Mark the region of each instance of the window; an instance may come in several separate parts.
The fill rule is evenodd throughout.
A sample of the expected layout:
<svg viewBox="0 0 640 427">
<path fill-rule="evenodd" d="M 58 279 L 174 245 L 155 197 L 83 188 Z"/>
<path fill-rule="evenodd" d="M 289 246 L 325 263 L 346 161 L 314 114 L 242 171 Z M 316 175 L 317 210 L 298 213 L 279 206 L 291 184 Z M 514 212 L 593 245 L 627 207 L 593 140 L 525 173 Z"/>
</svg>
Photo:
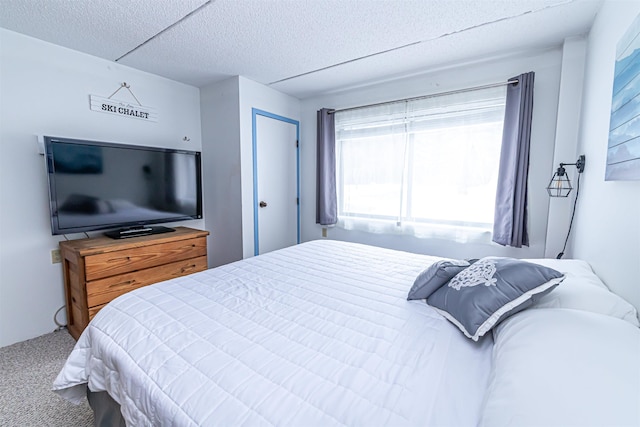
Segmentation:
<svg viewBox="0 0 640 427">
<path fill-rule="evenodd" d="M 501 87 L 491 88 L 422 99 L 385 104 L 335 113 L 337 160 L 337 181 L 339 226 L 378 232 L 406 233 L 421 236 L 439 236 L 459 239 L 464 235 L 477 234 L 490 236 L 493 220 L 503 123 L 506 88 Z"/>
</svg>

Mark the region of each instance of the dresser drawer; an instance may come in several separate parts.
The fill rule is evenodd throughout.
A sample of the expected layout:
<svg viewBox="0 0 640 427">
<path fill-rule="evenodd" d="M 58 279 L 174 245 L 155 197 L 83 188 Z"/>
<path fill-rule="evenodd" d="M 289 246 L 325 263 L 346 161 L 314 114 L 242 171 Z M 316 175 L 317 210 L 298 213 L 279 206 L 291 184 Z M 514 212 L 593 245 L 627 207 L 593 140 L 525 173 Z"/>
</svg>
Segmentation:
<svg viewBox="0 0 640 427">
<path fill-rule="evenodd" d="M 190 239 L 164 243 L 86 256 L 85 261 L 85 270 L 86 280 L 89 281 L 171 263 L 176 261 L 199 257 L 206 256 L 206 237 Z"/>
<path fill-rule="evenodd" d="M 117 297 L 123 294 L 138 288 L 162 281 L 186 275 L 207 269 L 207 259 L 205 255 L 201 257 L 185 260 L 141 270 L 87 282 L 86 286 L 88 307 L 93 307 L 105 304 Z"/>
<path fill-rule="evenodd" d="M 138 288 L 207 269 L 207 232 L 186 227 L 175 227 L 173 232 L 115 240 L 105 236 L 99 236 L 83 239 L 60 241 L 61 253 L 65 284 L 65 295 L 67 311 L 67 327 L 72 336 L 77 340 L 92 318 L 113 299 Z"/>
</svg>

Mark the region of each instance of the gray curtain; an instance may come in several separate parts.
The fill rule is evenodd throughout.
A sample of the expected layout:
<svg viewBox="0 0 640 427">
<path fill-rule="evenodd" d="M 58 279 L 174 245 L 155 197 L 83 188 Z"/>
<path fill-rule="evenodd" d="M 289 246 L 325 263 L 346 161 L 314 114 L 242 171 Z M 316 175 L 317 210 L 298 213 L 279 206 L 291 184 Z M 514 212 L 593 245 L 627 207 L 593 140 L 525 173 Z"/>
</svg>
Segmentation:
<svg viewBox="0 0 640 427">
<path fill-rule="evenodd" d="M 508 81 L 518 80 L 518 84 L 508 84 L 507 90 L 505 116 L 496 201 L 494 218 L 493 241 L 501 245 L 516 247 L 529 246 L 529 240 L 527 226 L 527 187 L 533 103 L 534 72 L 529 72 L 513 78 Z"/>
<path fill-rule="evenodd" d="M 317 112 L 317 147 L 316 188 L 316 223 L 323 225 L 333 225 L 337 223 L 336 169 L 335 142 L 335 122 L 333 110 L 327 109 L 322 109 Z"/>
</svg>

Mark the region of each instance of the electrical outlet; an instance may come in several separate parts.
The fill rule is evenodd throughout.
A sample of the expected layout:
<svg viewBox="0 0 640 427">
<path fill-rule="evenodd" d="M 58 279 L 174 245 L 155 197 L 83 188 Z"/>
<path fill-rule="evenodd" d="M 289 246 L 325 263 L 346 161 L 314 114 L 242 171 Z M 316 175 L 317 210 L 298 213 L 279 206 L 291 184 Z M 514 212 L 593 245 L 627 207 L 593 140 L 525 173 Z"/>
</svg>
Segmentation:
<svg viewBox="0 0 640 427">
<path fill-rule="evenodd" d="M 55 249 L 51 250 L 51 263 L 53 264 L 57 263 L 61 263 L 61 254 L 59 249 Z"/>
<path fill-rule="evenodd" d="M 328 228 L 324 227 L 322 229 L 322 237 L 325 238 L 327 237 L 327 229 Z"/>
</svg>

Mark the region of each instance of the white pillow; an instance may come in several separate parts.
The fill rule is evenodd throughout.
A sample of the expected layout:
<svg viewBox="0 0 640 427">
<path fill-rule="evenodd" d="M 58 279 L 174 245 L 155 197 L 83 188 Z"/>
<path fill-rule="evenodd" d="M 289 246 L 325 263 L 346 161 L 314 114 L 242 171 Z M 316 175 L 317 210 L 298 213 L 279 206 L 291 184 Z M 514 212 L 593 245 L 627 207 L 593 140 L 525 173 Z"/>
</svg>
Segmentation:
<svg viewBox="0 0 640 427">
<path fill-rule="evenodd" d="M 598 314 L 568 309 L 541 309 L 524 311 L 504 321 L 494 331 L 493 367 L 479 425 L 491 427 L 511 426 L 640 426 L 640 412 L 638 408 L 640 389 L 640 330 L 622 320 Z"/>
<path fill-rule="evenodd" d="M 565 279 L 554 291 L 541 297 L 531 308 L 567 308 L 592 312 L 607 315 L 625 320 L 636 326 L 640 326 L 636 308 L 621 297 L 609 290 L 586 262 L 581 260 L 529 259 L 528 261 L 555 269 L 565 274 Z"/>
<path fill-rule="evenodd" d="M 590 265 L 585 260 L 567 259 L 522 259 L 526 261 L 549 267 L 566 274 L 568 273 L 575 276 L 583 278 L 587 282 L 592 285 L 600 287 L 609 290 L 598 276 L 593 271 Z"/>
</svg>

